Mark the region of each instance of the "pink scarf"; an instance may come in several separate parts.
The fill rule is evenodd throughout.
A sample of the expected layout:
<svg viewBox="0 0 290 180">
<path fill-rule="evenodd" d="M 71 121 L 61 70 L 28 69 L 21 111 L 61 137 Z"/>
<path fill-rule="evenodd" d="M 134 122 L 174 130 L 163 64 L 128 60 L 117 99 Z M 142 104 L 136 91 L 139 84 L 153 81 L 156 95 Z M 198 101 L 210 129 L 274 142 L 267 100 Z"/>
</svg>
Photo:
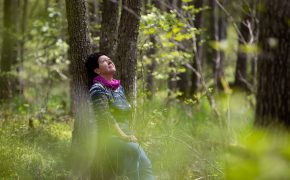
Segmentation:
<svg viewBox="0 0 290 180">
<path fill-rule="evenodd" d="M 93 83 L 99 82 L 100 83 L 105 86 L 105 87 L 110 88 L 114 90 L 116 90 L 120 85 L 120 80 L 113 79 L 111 82 L 110 80 L 110 82 L 103 78 L 103 77 L 99 75 L 97 76 L 93 79 Z"/>
</svg>

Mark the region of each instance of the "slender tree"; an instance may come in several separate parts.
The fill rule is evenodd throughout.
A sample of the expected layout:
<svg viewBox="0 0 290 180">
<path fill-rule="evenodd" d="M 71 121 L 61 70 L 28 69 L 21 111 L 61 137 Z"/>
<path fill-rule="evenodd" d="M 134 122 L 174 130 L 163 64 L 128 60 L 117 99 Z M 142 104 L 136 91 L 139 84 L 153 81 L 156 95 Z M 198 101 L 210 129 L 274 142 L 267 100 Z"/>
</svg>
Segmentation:
<svg viewBox="0 0 290 180">
<path fill-rule="evenodd" d="M 156 53 L 156 35 L 152 34 L 149 36 L 149 40 L 152 44 L 152 46 L 146 53 L 147 57 L 150 58 L 151 61 L 150 62 L 146 67 L 146 89 L 148 92 L 148 98 L 151 99 L 152 99 L 155 93 L 155 82 L 153 74 L 154 70 L 155 71 L 157 64 L 157 63 L 154 56 Z M 147 0 L 145 6 L 145 13 L 149 13 L 151 11 L 147 9 L 148 7 L 149 1 Z M 157 2 L 153 1 L 152 4 L 156 6 L 159 4 L 154 4 Z"/>
<path fill-rule="evenodd" d="M 217 4 L 217 0 L 209 0 L 209 5 L 211 9 L 210 20 L 211 23 L 210 28 L 210 40 L 219 43 L 226 39 L 226 30 L 227 26 L 226 23 L 226 19 L 223 15 L 219 5 L 223 6 L 226 4 L 226 0 L 220 1 Z M 223 89 L 222 81 L 224 74 L 224 53 L 222 50 L 214 48 L 211 52 L 210 55 L 212 59 L 213 67 L 214 87 L 217 89 Z"/>
<path fill-rule="evenodd" d="M 95 37 L 100 37 L 100 30 L 97 28 L 96 27 L 99 23 L 100 25 L 99 10 L 99 2 L 95 0 L 88 0 L 89 19 L 89 24 L 90 24 L 89 28 L 92 39 L 97 38 Z M 92 43 L 92 48 L 95 52 L 98 48 L 99 50 L 99 45 L 93 42 Z"/>
<path fill-rule="evenodd" d="M 116 58 L 116 65 L 118 70 L 117 77 L 119 77 L 126 91 L 129 96 L 128 96 L 131 100 L 135 101 L 136 97 L 136 91 L 137 69 L 137 42 L 139 31 L 138 33 L 139 28 L 141 8 L 141 0 L 122 0 L 122 9 L 120 23 L 119 25 L 118 42 Z"/>
<path fill-rule="evenodd" d="M 19 70 L 20 72 L 23 68 L 24 59 L 25 49 L 25 44 L 27 35 L 26 30 L 27 30 L 28 14 L 28 0 L 24 0 L 22 1 L 21 2 L 21 22 L 20 27 L 21 39 L 19 43 L 19 57 L 20 61 Z M 24 89 L 24 85 L 23 82 L 20 81 L 20 90 L 22 93 Z"/>
<path fill-rule="evenodd" d="M 171 59 L 169 63 L 169 67 L 168 82 L 168 87 L 169 91 L 168 94 L 170 102 L 172 99 L 172 93 L 176 93 L 177 89 L 177 81 L 178 77 L 176 72 L 176 68 L 177 66 L 175 60 L 176 59 Z M 170 10 L 173 10 L 173 0 L 168 0 L 166 1 L 161 3 L 165 8 L 167 13 L 170 13 Z M 179 49 L 177 48 L 179 47 L 175 47 L 175 50 Z"/>
<path fill-rule="evenodd" d="M 84 64 L 87 57 L 91 50 L 89 38 L 88 19 L 87 8 L 87 4 L 86 0 L 77 0 L 73 1 L 69 0 L 66 0 L 66 6 L 68 27 L 69 43 L 69 52 L 70 65 L 69 69 L 71 77 L 70 87 L 71 89 L 71 103 L 73 115 L 75 119 L 74 128 L 72 136 L 72 144 L 75 160 L 78 161 L 78 166 L 76 166 L 74 170 L 79 176 L 84 177 L 84 174 L 86 174 L 85 170 L 89 169 L 89 156 L 90 154 L 89 149 L 84 141 L 88 135 L 86 133 L 89 126 L 88 116 L 90 108 L 88 101 L 89 97 L 88 98 L 89 79 Z M 82 150 L 78 149 L 78 147 L 82 147 Z"/>
<path fill-rule="evenodd" d="M 119 10 L 119 0 L 104 0 L 102 4 L 102 16 L 101 27 L 100 46 L 100 50 L 108 55 L 114 60 L 117 46 L 118 30 Z"/>
<path fill-rule="evenodd" d="M 258 36 L 258 32 L 259 32 L 257 28 L 258 26 L 257 16 L 256 12 L 257 0 L 252 0 L 248 2 L 244 1 L 248 4 L 243 6 L 242 12 L 245 12 L 241 15 L 242 17 L 242 22 L 241 20 L 239 31 L 240 31 L 239 40 L 239 47 L 237 55 L 237 60 L 235 74 L 235 80 L 234 84 L 235 86 L 243 88 L 247 90 L 253 90 L 256 85 L 255 81 L 256 77 L 256 61 L 257 57 L 256 53 L 254 53 L 246 52 L 244 47 L 245 45 L 249 45 L 256 44 L 257 42 Z M 251 70 L 251 74 L 247 74 L 248 67 L 250 62 L 252 67 Z"/>
<path fill-rule="evenodd" d="M 177 75 L 178 79 L 176 83 L 178 91 L 181 93 L 178 97 L 178 98 L 183 99 L 187 97 L 188 97 L 190 88 L 190 83 L 189 70 L 190 69 L 186 68 L 185 63 L 182 63 L 181 66 L 181 67 L 186 70 L 183 72 L 179 72 Z M 182 4 L 183 6 L 182 0 L 176 0 L 178 1 L 173 1 L 173 3 L 172 5 L 176 10 L 179 14 L 182 14 Z M 188 46 L 188 42 L 186 41 L 182 41 L 181 43 L 183 47 L 187 47 Z M 183 49 L 179 48 L 179 51 L 185 51 L 185 49 Z M 178 61 L 182 62 L 182 58 Z"/>
<path fill-rule="evenodd" d="M 259 43 L 261 46 L 262 52 L 259 56 L 258 61 L 258 70 L 257 74 L 258 76 L 257 81 L 258 79 L 256 114 L 256 124 L 265 126 L 275 124 L 282 124 L 289 128 L 290 126 L 290 49 L 290 33 L 289 29 L 290 7 L 290 1 L 280 0 L 265 0 L 261 2 L 263 8 L 261 14 L 259 30 L 260 32 L 259 39 Z"/>
<path fill-rule="evenodd" d="M 193 65 L 192 63 L 193 68 L 197 70 L 197 71 L 201 71 L 198 67 L 198 63 L 202 64 L 203 53 L 202 34 L 197 34 L 195 40 L 197 42 L 192 42 L 196 44 L 196 52 L 192 52 L 194 53 L 193 60 Z M 191 88 L 191 94 L 193 94 L 197 92 L 200 87 L 200 79 L 198 74 L 193 72 L 191 78 L 192 83 Z M 195 14 L 194 24 L 195 28 L 200 29 L 203 27 L 203 19 L 204 19 L 203 15 L 203 11 L 200 11 Z M 196 9 L 201 9 L 203 6 L 203 0 L 194 0 L 196 1 L 192 2 L 193 4 Z"/>
<path fill-rule="evenodd" d="M 249 21 L 249 17 L 248 16 L 244 18 L 244 19 L 240 24 L 240 30 L 242 37 L 239 38 L 239 47 L 237 61 L 236 65 L 235 78 L 235 85 L 239 87 L 246 88 L 245 81 L 248 79 L 246 78 L 247 66 L 248 56 L 246 52 L 244 52 L 241 48 L 242 46 L 249 42 L 250 36 L 249 29 L 246 23 L 247 22 Z M 245 41 L 247 42 L 244 42 Z"/>
</svg>

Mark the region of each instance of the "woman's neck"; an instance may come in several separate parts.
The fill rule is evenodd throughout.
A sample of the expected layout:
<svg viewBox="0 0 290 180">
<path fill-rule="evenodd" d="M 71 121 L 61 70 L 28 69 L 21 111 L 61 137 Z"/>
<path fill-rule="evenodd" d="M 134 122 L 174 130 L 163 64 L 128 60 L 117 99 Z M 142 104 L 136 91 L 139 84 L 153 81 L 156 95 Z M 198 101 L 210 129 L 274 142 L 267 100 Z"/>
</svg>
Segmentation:
<svg viewBox="0 0 290 180">
<path fill-rule="evenodd" d="M 101 76 L 106 80 L 109 82 L 111 82 L 113 79 L 113 75 L 99 75 Z"/>
</svg>

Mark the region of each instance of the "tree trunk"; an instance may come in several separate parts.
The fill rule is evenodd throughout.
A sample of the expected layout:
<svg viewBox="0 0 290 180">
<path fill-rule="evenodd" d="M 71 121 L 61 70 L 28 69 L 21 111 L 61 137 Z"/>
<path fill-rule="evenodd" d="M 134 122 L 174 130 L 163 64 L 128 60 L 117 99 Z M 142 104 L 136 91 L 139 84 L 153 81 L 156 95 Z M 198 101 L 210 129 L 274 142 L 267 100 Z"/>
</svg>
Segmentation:
<svg viewBox="0 0 290 180">
<path fill-rule="evenodd" d="M 168 65 L 170 70 L 168 76 L 168 88 L 169 92 L 168 93 L 169 101 L 167 102 L 171 102 L 172 98 L 172 94 L 175 94 L 177 90 L 177 77 L 176 68 L 177 70 L 176 64 L 174 60 L 170 60 L 169 65 Z M 170 0 L 164 1 L 166 2 L 161 1 L 161 5 L 164 5 L 167 12 L 168 13 L 170 13 L 170 9 L 171 11 L 173 7 L 171 6 L 173 5 L 172 2 L 174 1 Z M 177 50 L 177 47 L 176 48 Z"/>
<path fill-rule="evenodd" d="M 116 59 L 117 73 L 117 77 L 119 77 L 125 90 L 130 100 L 134 105 L 136 98 L 136 91 L 137 69 L 137 42 L 139 31 L 140 16 L 141 12 L 141 0 L 123 0 L 122 5 L 122 10 L 119 28 L 118 39 L 118 43 Z"/>
<path fill-rule="evenodd" d="M 158 9 L 162 10 L 162 5 L 160 1 L 161 0 L 152 0 L 152 4 Z"/>
<path fill-rule="evenodd" d="M 3 35 L 3 37 L 1 57 L 0 72 L 1 72 L 0 77 L 0 99 L 7 99 L 11 98 L 17 93 L 19 88 L 14 85 L 18 85 L 18 77 L 8 72 L 18 70 L 16 66 L 17 64 L 17 48 L 18 42 L 17 38 L 18 28 L 18 17 L 17 13 L 14 12 L 18 12 L 19 6 L 19 1 L 17 0 L 5 0 L 4 2 L 4 6 L 3 27 L 4 25 L 2 37 Z"/>
<path fill-rule="evenodd" d="M 210 0 L 210 4 L 209 4 L 212 10 L 211 16 L 210 19 L 211 24 L 210 39 L 218 44 L 226 38 L 226 22 L 224 17 L 222 17 L 221 12 L 219 9 L 218 5 L 215 0 Z M 224 73 L 224 52 L 221 50 L 213 48 L 211 56 L 212 56 L 213 67 L 214 83 L 214 84 L 215 89 L 223 89 L 222 81 Z M 225 0 L 221 2 L 223 6 L 225 4 Z"/>
<path fill-rule="evenodd" d="M 19 51 L 20 51 L 19 54 L 20 60 L 19 71 L 22 71 L 23 69 L 24 58 L 25 50 L 25 44 L 27 35 L 26 34 L 27 25 L 28 15 L 28 0 L 24 0 L 20 2 L 22 3 L 21 5 L 22 13 L 21 11 L 22 16 L 20 28 L 21 32 L 21 37 Z M 21 94 L 23 93 L 24 89 L 24 84 L 21 80 L 20 83 L 20 88 Z"/>
<path fill-rule="evenodd" d="M 69 44 L 69 52 L 70 65 L 69 69 L 71 76 L 70 89 L 71 87 L 71 103 L 73 115 L 75 119 L 74 128 L 72 136 L 72 141 L 73 155 L 75 162 L 74 166 L 76 166 L 74 170 L 77 176 L 84 177 L 86 175 L 90 165 L 90 151 L 91 149 L 86 146 L 87 138 L 87 130 L 89 126 L 89 116 L 88 118 L 90 107 L 88 101 L 89 80 L 84 64 L 87 57 L 91 50 L 89 38 L 88 19 L 87 8 L 87 4 L 85 0 L 66 0 L 66 6 L 68 26 Z"/>
<path fill-rule="evenodd" d="M 198 68 L 198 63 L 200 64 L 202 63 L 203 53 L 203 46 L 201 41 L 202 39 L 202 35 L 200 34 L 198 35 L 196 35 L 196 42 L 192 42 L 196 44 L 196 52 L 192 52 L 194 53 L 193 60 L 193 65 L 192 63 L 193 68 L 197 70 L 198 72 L 202 70 Z M 200 86 L 200 79 L 197 73 L 192 73 L 191 79 L 192 83 L 190 92 L 193 94 L 197 92 L 199 90 Z M 194 24 L 195 28 L 200 29 L 202 28 L 203 24 L 203 13 L 202 11 L 195 14 L 195 19 Z M 203 6 L 203 0 L 195 0 L 194 3 L 193 2 L 195 8 L 202 8 Z"/>
<path fill-rule="evenodd" d="M 94 0 L 88 0 L 88 4 L 89 22 L 89 28 L 92 39 L 94 39 L 100 36 L 100 32 L 99 29 L 96 28 L 97 25 L 101 23 L 100 22 L 98 11 L 98 1 Z M 94 40 L 91 45 L 93 50 L 93 51 L 97 51 L 98 48 L 99 50 L 99 45 L 95 43 L 94 44 Z"/>
<path fill-rule="evenodd" d="M 21 65 L 24 61 L 24 53 L 26 37 L 27 20 L 28 16 L 28 0 L 24 0 L 20 2 L 22 2 L 22 13 L 21 26 L 20 30 L 21 28 L 21 34 L 20 51 L 20 59 Z"/>
<path fill-rule="evenodd" d="M 153 45 L 154 46 L 150 48 L 147 53 L 147 57 L 151 59 L 150 65 L 149 63 L 146 68 L 147 69 L 146 78 L 146 88 L 148 92 L 148 98 L 151 100 L 155 93 L 155 83 L 153 74 L 156 68 L 157 63 L 154 56 L 156 52 L 156 40 L 154 35 L 150 35 L 149 39 L 150 41 Z"/>
<path fill-rule="evenodd" d="M 260 33 L 259 38 L 259 44 L 261 45 L 262 51 L 258 59 L 258 70 L 257 74 L 258 76 L 257 81 L 258 79 L 256 114 L 256 119 L 255 124 L 264 126 L 273 125 L 283 125 L 289 128 L 290 126 L 290 74 L 290 36 L 289 25 L 290 11 L 290 1 L 280 0 L 266 0 L 262 2 L 264 6 L 260 21 L 260 25 L 259 29 Z"/>
<path fill-rule="evenodd" d="M 244 37 L 240 37 L 239 40 L 239 47 L 237 61 L 236 65 L 235 78 L 235 86 L 243 88 L 246 88 L 247 86 L 245 84 L 246 79 L 247 65 L 248 56 L 246 52 L 242 52 L 244 51 L 240 48 L 244 45 L 245 45 L 245 42 L 243 42 L 242 38 L 248 43 L 250 38 L 250 35 L 248 27 L 243 23 L 246 23 L 249 19 L 249 17 L 246 17 L 240 24 L 240 29 L 241 35 Z"/>
<path fill-rule="evenodd" d="M 188 97 L 190 87 L 189 76 L 189 71 L 184 64 L 180 65 L 186 70 L 183 72 L 179 72 L 177 75 L 178 79 L 176 83 L 178 90 L 181 94 L 177 97 L 182 100 L 183 100 L 187 97 Z M 177 12 L 182 13 L 182 0 L 179 0 L 171 2 L 172 4 L 172 6 Z M 181 42 L 184 47 L 186 47 L 188 46 L 187 41 L 183 41 Z M 184 51 L 184 49 L 179 49 L 179 51 Z M 180 61 L 182 61 L 181 58 Z"/>
<path fill-rule="evenodd" d="M 119 10 L 119 5 L 118 0 L 107 0 L 102 2 L 102 17 L 101 26 L 100 47 L 100 51 L 106 53 L 114 62 L 115 58 L 116 50 L 117 46 L 118 30 Z"/>
</svg>

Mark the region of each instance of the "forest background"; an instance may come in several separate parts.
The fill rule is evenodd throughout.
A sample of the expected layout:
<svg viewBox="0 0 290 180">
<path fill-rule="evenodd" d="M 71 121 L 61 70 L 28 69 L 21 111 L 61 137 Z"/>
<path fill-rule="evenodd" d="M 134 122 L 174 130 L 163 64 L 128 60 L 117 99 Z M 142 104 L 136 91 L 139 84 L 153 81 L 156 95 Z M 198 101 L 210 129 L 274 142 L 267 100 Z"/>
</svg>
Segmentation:
<svg viewBox="0 0 290 180">
<path fill-rule="evenodd" d="M 86 116 L 90 109 L 88 102 L 89 79 L 85 72 L 84 62 L 88 54 L 95 51 L 102 51 L 108 54 L 116 64 L 118 72 L 115 77 L 120 79 L 134 108 L 134 117 L 131 125 L 136 129 L 138 139 L 152 161 L 156 179 L 290 179 L 290 153 L 289 129 L 290 123 L 290 40 L 290 2 L 285 0 L 143 0 L 76 0 L 72 1 L 50 0 L 2 0 L 0 4 L 0 71 L 0 177 L 7 178 L 34 179 L 64 179 L 76 176 L 71 170 L 75 160 L 74 156 L 85 158 L 92 152 L 78 151 L 73 156 L 71 150 L 84 147 L 87 125 L 90 117 Z M 79 176 L 90 177 L 85 169 L 81 169 Z"/>
</svg>

